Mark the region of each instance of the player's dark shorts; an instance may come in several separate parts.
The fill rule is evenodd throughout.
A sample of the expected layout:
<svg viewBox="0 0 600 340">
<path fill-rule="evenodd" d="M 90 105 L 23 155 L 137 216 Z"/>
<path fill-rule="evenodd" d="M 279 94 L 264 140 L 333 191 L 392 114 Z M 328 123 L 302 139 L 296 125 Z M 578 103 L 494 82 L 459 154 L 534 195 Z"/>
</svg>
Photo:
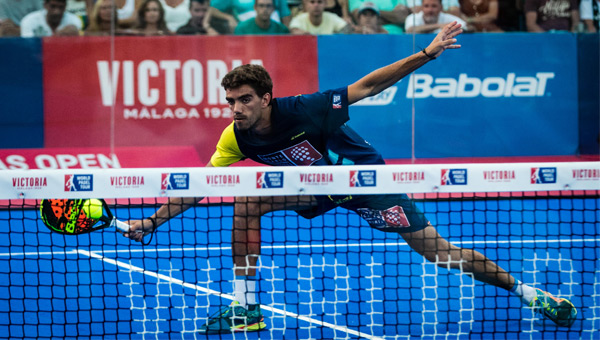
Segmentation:
<svg viewBox="0 0 600 340">
<path fill-rule="evenodd" d="M 424 215 L 406 194 L 389 194 L 385 195 L 321 196 L 314 196 L 319 204 L 315 207 L 311 209 L 295 211 L 300 215 L 309 219 L 323 214 L 326 212 L 339 206 L 354 211 L 359 215 L 373 228 L 387 232 L 390 231 L 400 233 L 412 232 L 421 230 L 428 226 L 428 221 Z"/>
</svg>

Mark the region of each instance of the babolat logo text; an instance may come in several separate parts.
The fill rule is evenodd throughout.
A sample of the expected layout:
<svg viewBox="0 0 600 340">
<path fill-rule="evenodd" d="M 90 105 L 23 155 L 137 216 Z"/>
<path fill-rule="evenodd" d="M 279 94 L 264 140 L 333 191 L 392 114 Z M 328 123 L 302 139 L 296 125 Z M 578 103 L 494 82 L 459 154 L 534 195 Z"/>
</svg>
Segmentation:
<svg viewBox="0 0 600 340">
<path fill-rule="evenodd" d="M 426 98 L 430 97 L 439 98 L 470 98 L 480 96 L 492 98 L 503 97 L 541 97 L 545 95 L 547 82 L 555 77 L 555 73 L 551 72 L 537 72 L 535 77 L 525 76 L 518 76 L 514 73 L 508 73 L 506 77 L 487 77 L 483 78 L 471 77 L 462 72 L 457 79 L 453 78 L 435 78 L 428 74 L 415 74 L 411 75 L 406 96 L 408 98 Z"/>
<path fill-rule="evenodd" d="M 75 191 L 93 191 L 93 175 L 89 174 L 66 174 L 64 180 L 65 178 L 64 185 L 64 190 L 68 192 Z"/>
<path fill-rule="evenodd" d="M 161 190 L 185 190 L 189 189 L 189 173 L 163 173 L 161 176 Z"/>
</svg>

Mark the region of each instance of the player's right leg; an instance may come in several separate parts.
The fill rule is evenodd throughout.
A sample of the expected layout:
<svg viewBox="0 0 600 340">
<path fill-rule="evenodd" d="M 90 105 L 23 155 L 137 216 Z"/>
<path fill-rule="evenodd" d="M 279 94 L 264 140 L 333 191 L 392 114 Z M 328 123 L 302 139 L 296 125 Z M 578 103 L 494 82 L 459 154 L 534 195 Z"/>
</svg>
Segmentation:
<svg viewBox="0 0 600 340">
<path fill-rule="evenodd" d="M 259 331 L 266 328 L 258 300 L 257 262 L 261 248 L 261 217 L 267 213 L 282 210 L 305 210 L 317 207 L 318 201 L 312 196 L 270 196 L 268 197 L 236 197 L 234 205 L 234 218 L 232 234 L 232 247 L 234 266 L 234 292 L 235 300 L 231 305 L 223 307 L 209 318 L 206 324 L 200 327 L 199 333 L 208 334 L 226 333 L 238 331 Z"/>
</svg>

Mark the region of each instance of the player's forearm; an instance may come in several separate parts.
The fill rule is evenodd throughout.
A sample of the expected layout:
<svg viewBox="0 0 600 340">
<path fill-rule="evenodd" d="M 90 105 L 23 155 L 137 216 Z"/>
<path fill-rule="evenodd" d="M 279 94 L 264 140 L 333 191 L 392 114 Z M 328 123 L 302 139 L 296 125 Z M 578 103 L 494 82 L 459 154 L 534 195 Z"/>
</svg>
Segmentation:
<svg viewBox="0 0 600 340">
<path fill-rule="evenodd" d="M 177 198 L 173 197 L 169 198 L 168 202 L 159 208 L 154 215 L 149 218 L 154 221 L 157 227 L 165 223 L 172 218 L 182 213 L 191 207 L 197 204 L 203 197 L 195 197 Z"/>
<path fill-rule="evenodd" d="M 404 77 L 422 66 L 430 60 L 424 53 L 419 52 L 389 65 L 376 70 L 370 73 L 353 84 L 349 86 L 348 97 L 350 105 L 362 99 L 379 93 L 397 82 Z"/>
</svg>

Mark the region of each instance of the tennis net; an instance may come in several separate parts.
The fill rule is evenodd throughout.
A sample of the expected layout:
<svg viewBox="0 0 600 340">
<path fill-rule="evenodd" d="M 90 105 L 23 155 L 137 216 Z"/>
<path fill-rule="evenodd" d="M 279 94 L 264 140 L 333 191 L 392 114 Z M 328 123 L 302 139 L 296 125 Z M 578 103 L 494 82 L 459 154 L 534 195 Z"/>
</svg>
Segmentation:
<svg viewBox="0 0 600 340">
<path fill-rule="evenodd" d="M 573 302 L 579 313 L 572 327 L 558 327 L 538 315 L 508 291 L 474 280 L 459 257 L 427 260 L 410 248 L 400 234 L 373 229 L 356 212 L 338 207 L 309 220 L 292 211 L 275 211 L 262 216 L 261 253 L 257 261 L 258 297 L 267 328 L 259 332 L 239 332 L 212 335 L 208 338 L 273 339 L 366 339 L 568 338 L 595 339 L 600 329 L 600 165 L 597 161 L 566 163 L 528 163 L 314 167 L 187 168 L 153 169 L 6 170 L 0 174 L 0 338 L 101 338 L 176 339 L 207 338 L 197 332 L 215 311 L 233 301 L 234 266 L 232 261 L 231 238 L 235 196 L 329 195 L 337 197 L 407 193 L 443 237 L 458 246 L 479 251 L 523 282 Z M 75 236 L 53 233 L 43 225 L 39 210 L 41 198 L 105 198 L 115 217 L 124 221 L 149 217 L 170 197 L 209 197 L 161 226 L 148 245 L 141 245 L 110 229 Z"/>
</svg>

